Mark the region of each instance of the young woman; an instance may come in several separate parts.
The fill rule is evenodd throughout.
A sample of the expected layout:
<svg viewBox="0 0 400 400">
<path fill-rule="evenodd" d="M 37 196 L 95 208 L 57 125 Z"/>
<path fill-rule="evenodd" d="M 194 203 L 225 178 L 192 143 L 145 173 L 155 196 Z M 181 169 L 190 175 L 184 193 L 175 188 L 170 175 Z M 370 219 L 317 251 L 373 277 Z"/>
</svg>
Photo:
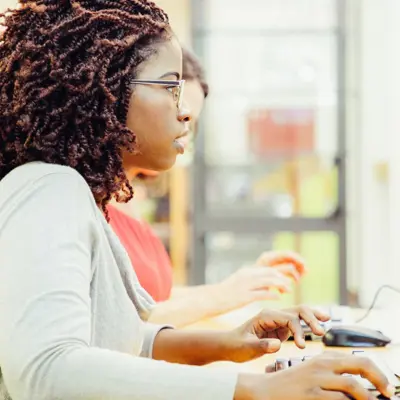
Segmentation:
<svg viewBox="0 0 400 400">
<path fill-rule="evenodd" d="M 265 311 L 232 332 L 184 332 L 143 322 L 148 312 L 148 295 L 140 286 L 125 251 L 107 223 L 106 205 L 114 195 L 121 201 L 131 198 L 132 189 L 124 171 L 135 165 L 157 170 L 169 169 L 182 149 L 181 139 L 186 133 L 190 115 L 181 105 L 181 50 L 169 27 L 167 16 L 154 3 L 141 0 L 21 0 L 20 9 L 6 13 L 4 36 L 0 42 L 0 353 L 1 378 L 0 398 L 18 400 L 129 400 L 193 399 L 252 400 L 338 398 L 337 390 L 349 393 L 358 400 L 369 397 L 362 387 L 340 373 L 361 373 L 388 395 L 387 380 L 375 366 L 364 359 L 350 356 L 322 356 L 297 368 L 276 374 L 246 374 L 179 364 L 203 364 L 218 360 L 245 361 L 277 349 L 292 331 L 298 346 L 305 347 L 299 318 L 304 319 L 316 333 L 322 334 L 318 321 L 327 319 L 305 307 L 282 311 Z"/>
<path fill-rule="evenodd" d="M 149 317 L 150 321 L 157 323 L 171 323 L 178 328 L 205 318 L 215 316 L 255 301 L 276 298 L 279 292 L 284 293 L 291 290 L 291 278 L 297 283 L 306 270 L 303 260 L 295 254 L 287 252 L 267 252 L 261 255 L 253 267 L 242 268 L 220 283 L 209 285 L 194 286 L 185 288 L 175 288 L 171 300 L 172 282 L 172 268 L 170 260 L 162 242 L 155 234 L 147 223 L 127 215 L 123 208 L 109 205 L 107 209 L 110 217 L 110 224 L 127 251 L 141 285 L 158 303 L 153 309 Z M 187 50 L 183 48 L 183 77 L 185 81 L 185 102 L 191 110 L 192 125 L 194 125 L 202 109 L 204 100 L 208 94 L 208 88 L 201 65 L 195 56 Z M 134 168 L 129 171 L 129 175 L 133 178 L 139 176 L 143 179 L 154 179 L 159 174 L 155 171 Z"/>
</svg>

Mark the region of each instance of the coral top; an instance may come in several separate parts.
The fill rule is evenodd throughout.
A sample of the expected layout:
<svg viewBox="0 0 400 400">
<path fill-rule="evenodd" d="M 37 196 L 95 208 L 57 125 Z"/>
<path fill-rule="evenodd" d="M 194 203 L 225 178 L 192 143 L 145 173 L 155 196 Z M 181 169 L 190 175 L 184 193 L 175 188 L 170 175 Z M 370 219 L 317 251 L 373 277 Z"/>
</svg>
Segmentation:
<svg viewBox="0 0 400 400">
<path fill-rule="evenodd" d="M 152 296 L 155 301 L 164 301 L 168 299 L 170 295 L 172 287 L 172 268 L 170 259 L 166 250 L 162 242 L 151 229 L 150 225 L 143 221 L 139 221 L 129 216 L 115 207 L 108 206 L 111 227 L 119 238 L 126 250 L 128 254 L 139 281 L 143 288 Z"/>
</svg>

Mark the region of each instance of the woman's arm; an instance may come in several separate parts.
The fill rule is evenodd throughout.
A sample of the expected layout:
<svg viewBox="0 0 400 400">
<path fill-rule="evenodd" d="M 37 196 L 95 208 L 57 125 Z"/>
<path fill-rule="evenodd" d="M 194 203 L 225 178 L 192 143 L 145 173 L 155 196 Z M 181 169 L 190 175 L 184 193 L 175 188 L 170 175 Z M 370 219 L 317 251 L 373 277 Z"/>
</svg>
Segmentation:
<svg viewBox="0 0 400 400">
<path fill-rule="evenodd" d="M 170 299 L 175 299 L 198 294 L 203 294 L 205 289 L 206 289 L 210 291 L 214 291 L 218 289 L 218 284 L 213 285 L 208 285 L 185 286 L 173 287 L 171 293 Z"/>
<path fill-rule="evenodd" d="M 173 297 L 165 302 L 157 303 L 151 311 L 149 318 L 149 322 L 160 324 L 170 324 L 179 328 L 209 317 L 215 316 L 225 312 L 229 309 L 229 300 L 225 301 L 223 295 L 219 290 L 218 285 L 203 285 L 198 287 L 192 287 L 184 289 L 182 295 L 177 297 Z"/>
<path fill-rule="evenodd" d="M 159 332 L 154 342 L 153 353 L 153 358 L 157 360 L 163 360 L 174 363 L 202 366 L 217 361 L 231 361 L 232 352 L 236 345 L 235 339 L 236 335 L 229 331 L 185 331 L 169 329 L 164 329 Z M 237 339 L 238 342 L 242 339 Z"/>
<path fill-rule="evenodd" d="M 76 173 L 56 173 L 46 176 L 33 183 L 30 192 L 23 186 L 17 191 L 27 196 L 20 203 L 5 209 L 14 210 L 2 222 L 0 233 L 0 354 L 2 375 L 12 399 L 68 400 L 94 400 L 105 399 L 122 400 L 163 399 L 168 400 L 183 399 L 208 400 L 213 398 L 232 400 L 238 376 L 233 372 L 181 365 L 176 365 L 99 348 L 91 347 L 91 301 L 89 293 L 92 273 L 91 265 L 94 224 L 94 213 L 89 190 Z M 158 329 L 149 327 L 147 337 L 153 338 Z"/>
<path fill-rule="evenodd" d="M 220 284 L 196 286 L 184 289 L 183 293 L 164 302 L 156 304 L 149 316 L 149 321 L 155 323 L 166 323 L 171 324 L 177 327 L 182 327 L 206 318 L 210 318 L 230 311 L 256 301 L 275 299 L 279 296 L 278 291 L 282 293 L 291 291 L 291 280 L 274 268 L 262 267 L 257 266 L 241 269 Z"/>
</svg>

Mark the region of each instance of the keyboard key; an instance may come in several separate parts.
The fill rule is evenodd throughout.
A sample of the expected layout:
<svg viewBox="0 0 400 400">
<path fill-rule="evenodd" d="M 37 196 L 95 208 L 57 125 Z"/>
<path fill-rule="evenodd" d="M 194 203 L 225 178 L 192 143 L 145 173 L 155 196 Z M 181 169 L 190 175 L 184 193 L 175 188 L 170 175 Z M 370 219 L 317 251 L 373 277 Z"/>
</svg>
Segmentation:
<svg viewBox="0 0 400 400">
<path fill-rule="evenodd" d="M 289 366 L 292 367 L 302 363 L 303 361 L 303 359 L 298 357 L 294 357 L 296 358 L 291 358 L 289 361 Z"/>
<path fill-rule="evenodd" d="M 275 364 L 275 371 L 285 370 L 285 369 L 289 368 L 289 360 L 287 359 L 276 359 Z"/>
</svg>

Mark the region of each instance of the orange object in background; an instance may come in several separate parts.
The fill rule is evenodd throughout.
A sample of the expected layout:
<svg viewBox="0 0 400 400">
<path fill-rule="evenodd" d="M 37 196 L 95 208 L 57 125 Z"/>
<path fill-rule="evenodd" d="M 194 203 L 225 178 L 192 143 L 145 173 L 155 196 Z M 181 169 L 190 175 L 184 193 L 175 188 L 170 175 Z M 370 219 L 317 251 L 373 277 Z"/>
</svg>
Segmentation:
<svg viewBox="0 0 400 400">
<path fill-rule="evenodd" d="M 248 133 L 250 141 L 250 151 L 255 155 L 261 157 L 273 154 L 282 155 L 313 151 L 315 143 L 314 112 L 310 109 L 256 109 L 251 111 L 248 116 Z"/>
</svg>

